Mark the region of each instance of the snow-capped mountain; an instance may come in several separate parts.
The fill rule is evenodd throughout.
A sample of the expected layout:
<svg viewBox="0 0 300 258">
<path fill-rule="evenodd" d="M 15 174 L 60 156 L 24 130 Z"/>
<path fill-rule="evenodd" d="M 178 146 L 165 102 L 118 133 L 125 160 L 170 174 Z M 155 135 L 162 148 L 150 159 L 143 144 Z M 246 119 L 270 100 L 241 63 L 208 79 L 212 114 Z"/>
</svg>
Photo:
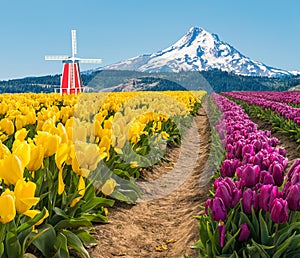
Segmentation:
<svg viewBox="0 0 300 258">
<path fill-rule="evenodd" d="M 239 75 L 277 77 L 292 75 L 290 72 L 268 66 L 260 62 L 252 60 L 248 57 L 245 56 L 228 43 L 221 41 L 216 34 L 212 34 L 199 27 L 192 27 L 181 39 L 171 46 L 161 51 L 156 52 L 152 54 L 141 55 L 121 62 L 103 67 L 102 69 L 127 70 L 133 70 L 145 72 L 168 72 L 191 71 L 204 71 L 214 69 L 219 69 L 223 71 L 232 72 Z"/>
</svg>

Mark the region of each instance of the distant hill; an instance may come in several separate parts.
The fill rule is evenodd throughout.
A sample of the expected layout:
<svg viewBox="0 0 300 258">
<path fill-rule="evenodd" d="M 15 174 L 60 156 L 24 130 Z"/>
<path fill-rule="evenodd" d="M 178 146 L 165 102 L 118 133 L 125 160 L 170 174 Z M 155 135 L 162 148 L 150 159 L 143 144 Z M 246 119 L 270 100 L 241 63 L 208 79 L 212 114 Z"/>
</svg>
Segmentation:
<svg viewBox="0 0 300 258">
<path fill-rule="evenodd" d="M 108 70 L 84 72 L 82 76 L 83 85 L 88 86 L 94 91 L 115 91 L 150 90 L 160 91 L 163 90 L 180 90 L 184 89 L 191 90 L 198 90 L 203 89 L 208 91 L 212 90 L 216 92 L 242 90 L 260 91 L 275 90 L 282 91 L 287 90 L 300 84 L 300 76 L 286 77 L 276 78 L 243 76 L 232 73 L 224 72 L 216 69 L 207 71 L 197 72 L 163 73 L 146 73 L 134 71 L 126 71 Z M 59 88 L 60 82 L 60 75 L 52 75 L 37 77 L 30 77 L 5 81 L 0 81 L 0 93 L 40 92 L 54 92 L 54 88 Z"/>
</svg>

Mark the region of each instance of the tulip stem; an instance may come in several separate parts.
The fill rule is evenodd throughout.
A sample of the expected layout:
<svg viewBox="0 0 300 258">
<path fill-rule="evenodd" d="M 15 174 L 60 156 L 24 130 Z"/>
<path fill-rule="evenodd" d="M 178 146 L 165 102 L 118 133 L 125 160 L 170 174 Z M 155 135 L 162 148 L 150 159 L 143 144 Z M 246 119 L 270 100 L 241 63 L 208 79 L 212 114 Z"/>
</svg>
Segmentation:
<svg viewBox="0 0 300 258">
<path fill-rule="evenodd" d="M 296 216 L 297 211 L 290 211 L 289 222 L 289 224 L 293 224 L 295 222 Z"/>
<path fill-rule="evenodd" d="M 273 245 L 276 246 L 277 237 L 278 233 L 278 228 L 279 224 L 277 222 L 275 225 L 275 233 L 274 238 Z M 276 247 L 273 252 L 274 254 L 276 249 Z"/>
<path fill-rule="evenodd" d="M 5 233 L 6 224 L 2 224 L 0 221 L 0 243 L 3 243 L 4 239 L 6 234 Z"/>
</svg>

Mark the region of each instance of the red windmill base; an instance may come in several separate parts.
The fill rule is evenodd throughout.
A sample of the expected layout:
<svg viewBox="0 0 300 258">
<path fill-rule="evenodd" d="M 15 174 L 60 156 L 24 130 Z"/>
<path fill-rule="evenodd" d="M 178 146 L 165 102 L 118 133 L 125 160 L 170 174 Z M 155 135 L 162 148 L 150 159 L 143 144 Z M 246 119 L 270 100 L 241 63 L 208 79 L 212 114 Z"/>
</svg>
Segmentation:
<svg viewBox="0 0 300 258">
<path fill-rule="evenodd" d="M 82 82 L 80 74 L 79 63 L 78 61 L 72 62 L 64 61 L 63 70 L 61 80 L 61 85 L 60 90 L 61 94 L 77 94 L 81 92 L 82 92 Z"/>
</svg>

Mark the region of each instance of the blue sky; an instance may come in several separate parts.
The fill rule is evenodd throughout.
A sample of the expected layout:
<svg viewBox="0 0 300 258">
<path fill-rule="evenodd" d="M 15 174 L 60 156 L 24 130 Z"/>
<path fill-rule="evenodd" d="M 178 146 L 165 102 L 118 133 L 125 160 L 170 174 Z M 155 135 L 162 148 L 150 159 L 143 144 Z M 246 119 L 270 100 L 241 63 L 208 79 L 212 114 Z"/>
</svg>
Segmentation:
<svg viewBox="0 0 300 258">
<path fill-rule="evenodd" d="M 78 57 L 89 58 L 102 58 L 102 65 L 106 65 L 141 54 L 150 53 L 166 48 L 183 36 L 190 27 L 199 26 L 210 32 L 218 34 L 221 40 L 225 41 L 232 45 L 245 55 L 271 66 L 289 70 L 300 70 L 300 1 L 296 0 L 279 1 L 275 0 L 253 0 L 249 1 L 235 0 L 216 0 L 212 1 L 192 0 L 105 0 L 54 0 L 50 1 L 24 0 L 1 1 L 0 30 L 0 80 L 32 76 L 61 73 L 62 65 L 59 61 L 44 61 L 44 55 L 71 55 L 71 29 L 77 29 L 78 49 Z M 81 71 L 97 66 L 93 65 L 81 65 Z"/>
</svg>

